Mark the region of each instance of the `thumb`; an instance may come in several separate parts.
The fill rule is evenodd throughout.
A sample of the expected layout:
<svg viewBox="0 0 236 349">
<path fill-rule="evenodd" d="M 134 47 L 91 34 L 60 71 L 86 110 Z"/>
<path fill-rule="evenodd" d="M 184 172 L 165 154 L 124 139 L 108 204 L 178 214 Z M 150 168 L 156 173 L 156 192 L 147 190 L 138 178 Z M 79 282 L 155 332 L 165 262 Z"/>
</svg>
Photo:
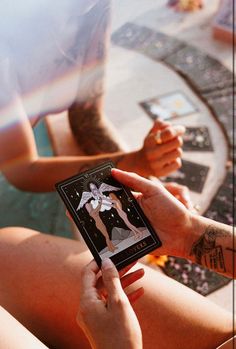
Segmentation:
<svg viewBox="0 0 236 349">
<path fill-rule="evenodd" d="M 151 134 L 155 133 L 159 130 L 162 130 L 166 128 L 171 125 L 169 122 L 166 122 L 162 120 L 158 119 L 154 122 L 154 123 L 150 131 L 149 130 L 149 134 Z"/>
<path fill-rule="evenodd" d="M 115 266 L 111 260 L 112 259 L 107 258 L 102 261 L 102 269 L 101 267 L 102 272 L 102 276 L 104 285 L 107 291 L 108 297 L 111 301 L 114 297 L 115 298 L 123 293 L 123 291 L 120 280 L 119 274 Z"/>
</svg>

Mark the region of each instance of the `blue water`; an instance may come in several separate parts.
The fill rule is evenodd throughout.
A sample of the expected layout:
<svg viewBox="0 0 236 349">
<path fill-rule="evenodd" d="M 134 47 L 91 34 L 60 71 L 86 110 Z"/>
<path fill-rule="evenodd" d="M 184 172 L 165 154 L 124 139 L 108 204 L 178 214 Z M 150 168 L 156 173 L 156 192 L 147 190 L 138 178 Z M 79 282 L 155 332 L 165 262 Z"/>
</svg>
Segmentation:
<svg viewBox="0 0 236 349">
<path fill-rule="evenodd" d="M 0 172 L 0 227 L 13 226 L 20 226 L 34 229 L 44 233 L 71 238 L 70 225 L 67 218 L 66 219 L 64 206 L 56 192 L 52 193 L 38 193 L 24 192 L 17 189 L 7 182 L 3 175 Z M 53 152 L 49 140 L 46 128 L 43 122 L 40 122 L 34 130 L 34 132 L 38 151 L 41 156 L 52 156 Z"/>
</svg>

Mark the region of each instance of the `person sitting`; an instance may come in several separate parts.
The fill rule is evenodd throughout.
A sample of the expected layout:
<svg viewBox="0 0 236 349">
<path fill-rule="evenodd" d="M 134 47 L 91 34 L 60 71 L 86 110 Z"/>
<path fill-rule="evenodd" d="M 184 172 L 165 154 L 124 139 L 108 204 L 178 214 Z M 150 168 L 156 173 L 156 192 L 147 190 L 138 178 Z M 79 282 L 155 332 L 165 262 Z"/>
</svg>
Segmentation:
<svg viewBox="0 0 236 349">
<path fill-rule="evenodd" d="M 0 274 L 1 281 L 0 292 L 1 311 L 0 348 L 45 348 L 45 346 L 56 348 L 88 348 L 105 349 L 109 348 L 139 349 L 143 348 L 192 349 L 210 349 L 218 347 L 233 336 L 232 314 L 185 286 L 146 265 L 138 263 L 136 271 L 127 273 L 133 265 L 125 268 L 118 274 L 115 268 L 109 260 L 104 261 L 102 267 L 103 281 L 100 276 L 99 269 L 94 261 L 88 264 L 91 259 L 91 253 L 81 243 L 59 237 L 49 236 L 25 228 L 9 227 L 0 230 L 0 251 L 1 255 Z M 153 182 L 134 174 L 114 169 L 111 174 L 120 182 L 138 192 L 135 196 L 162 242 L 162 246 L 152 253 L 160 255 L 164 254 L 186 258 L 229 277 L 234 277 L 235 262 L 233 244 L 234 237 L 232 227 L 198 215 L 187 208 L 171 194 L 166 189 L 160 182 Z M 127 297 L 121 288 L 126 289 Z"/>
<path fill-rule="evenodd" d="M 108 44 L 111 9 L 111 1 L 89 0 L 64 0 L 56 7 L 48 1 L 38 4 L 31 0 L 23 0 L 14 7 L 8 2 L 1 6 L 1 12 L 6 21 L 1 21 L 0 26 L 1 40 L 0 53 L 0 165 L 2 172 L 9 182 L 19 189 L 34 192 L 46 192 L 54 190 L 55 183 L 85 170 L 109 159 L 119 168 L 136 172 L 144 176 L 164 176 L 178 169 L 181 165 L 183 127 L 172 126 L 168 123 L 157 121 L 145 138 L 141 148 L 131 152 L 124 151 L 116 136 L 107 125 L 103 110 L 104 100 L 104 76 Z M 62 111 L 67 111 L 71 129 L 78 144 L 84 155 L 53 156 L 45 157 L 39 155 L 37 149 L 32 128 L 42 119 L 49 114 L 55 115 Z M 24 9 L 31 12 L 26 18 Z"/>
</svg>

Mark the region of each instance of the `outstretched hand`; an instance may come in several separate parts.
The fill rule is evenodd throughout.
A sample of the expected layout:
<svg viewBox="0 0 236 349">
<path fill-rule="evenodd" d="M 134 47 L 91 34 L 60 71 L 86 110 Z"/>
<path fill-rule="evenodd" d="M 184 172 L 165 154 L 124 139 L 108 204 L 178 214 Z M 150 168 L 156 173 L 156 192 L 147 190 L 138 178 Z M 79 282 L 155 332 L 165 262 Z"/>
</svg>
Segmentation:
<svg viewBox="0 0 236 349">
<path fill-rule="evenodd" d="M 188 245 L 188 232 L 190 231 L 192 224 L 192 213 L 178 200 L 168 191 L 165 188 L 160 181 L 153 182 L 134 173 L 125 172 L 117 169 L 112 169 L 112 176 L 121 183 L 129 187 L 136 192 L 139 193 L 134 195 L 162 242 L 162 247 L 158 248 L 154 253 L 160 255 L 166 254 L 183 257 L 186 255 L 185 247 Z"/>
</svg>

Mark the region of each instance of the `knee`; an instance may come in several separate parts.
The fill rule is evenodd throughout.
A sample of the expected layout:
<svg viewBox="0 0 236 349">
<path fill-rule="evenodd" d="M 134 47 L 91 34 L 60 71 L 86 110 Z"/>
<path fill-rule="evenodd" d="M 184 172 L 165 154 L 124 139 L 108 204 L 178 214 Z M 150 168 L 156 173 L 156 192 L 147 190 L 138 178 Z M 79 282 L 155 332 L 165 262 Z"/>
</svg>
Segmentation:
<svg viewBox="0 0 236 349">
<path fill-rule="evenodd" d="M 17 243 L 25 239 L 35 235 L 40 234 L 39 232 L 26 228 L 22 227 L 18 227 L 12 226 L 13 227 L 8 227 L 0 228 L 0 241 L 1 243 L 6 242 L 12 243 L 17 242 Z"/>
</svg>

